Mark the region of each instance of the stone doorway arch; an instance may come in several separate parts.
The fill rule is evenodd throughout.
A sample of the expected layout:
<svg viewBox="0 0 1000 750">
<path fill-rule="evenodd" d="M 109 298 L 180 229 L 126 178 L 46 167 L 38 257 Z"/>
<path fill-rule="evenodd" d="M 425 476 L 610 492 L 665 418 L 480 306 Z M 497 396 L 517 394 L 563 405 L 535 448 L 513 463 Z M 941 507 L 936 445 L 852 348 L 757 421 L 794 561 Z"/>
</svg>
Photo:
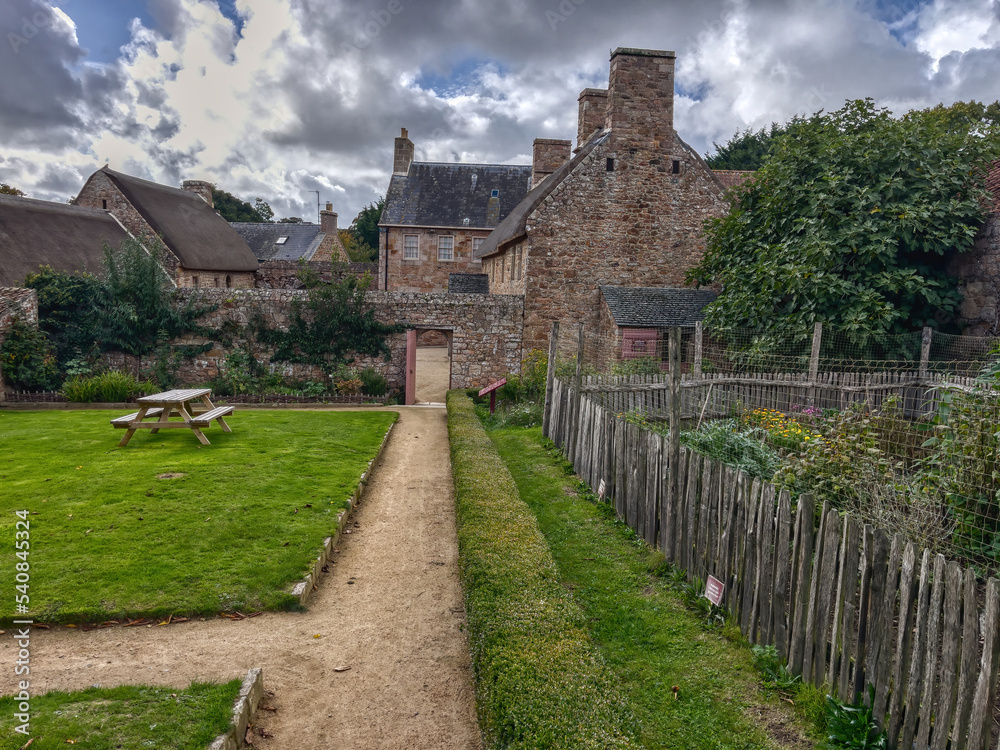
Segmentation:
<svg viewBox="0 0 1000 750">
<path fill-rule="evenodd" d="M 445 328 L 421 328 L 407 330 L 406 404 L 429 403 L 444 403 L 446 391 L 451 387 L 452 353 L 454 330 Z"/>
</svg>

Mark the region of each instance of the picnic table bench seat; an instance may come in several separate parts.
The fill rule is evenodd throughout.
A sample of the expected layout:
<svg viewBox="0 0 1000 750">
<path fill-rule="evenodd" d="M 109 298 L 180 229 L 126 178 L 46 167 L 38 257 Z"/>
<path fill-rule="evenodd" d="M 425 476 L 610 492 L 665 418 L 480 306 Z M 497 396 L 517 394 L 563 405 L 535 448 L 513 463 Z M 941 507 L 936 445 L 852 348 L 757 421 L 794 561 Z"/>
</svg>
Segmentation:
<svg viewBox="0 0 1000 750">
<path fill-rule="evenodd" d="M 221 406 L 193 416 L 191 420 L 191 425 L 209 425 L 212 421 L 218 419 L 221 423 L 221 418 L 232 414 L 234 410 L 234 406 Z"/>
<path fill-rule="evenodd" d="M 126 415 L 110 420 L 111 424 L 116 428 L 127 428 L 131 423 L 135 421 L 139 414 L 139 412 L 136 412 Z M 155 408 L 148 410 L 144 416 L 145 419 L 159 417 L 163 410 L 162 408 Z"/>
</svg>

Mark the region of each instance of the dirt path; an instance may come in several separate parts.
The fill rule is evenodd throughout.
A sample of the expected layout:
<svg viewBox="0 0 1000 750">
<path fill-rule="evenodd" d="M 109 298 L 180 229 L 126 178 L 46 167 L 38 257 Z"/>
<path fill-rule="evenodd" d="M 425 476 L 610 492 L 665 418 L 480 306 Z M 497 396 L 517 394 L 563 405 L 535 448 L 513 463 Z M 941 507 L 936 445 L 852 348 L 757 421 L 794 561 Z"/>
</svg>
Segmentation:
<svg viewBox="0 0 1000 750">
<path fill-rule="evenodd" d="M 238 622 L 222 619 L 147 628 L 115 628 L 86 632 L 66 628 L 32 632 L 32 688 L 38 694 L 52 689 L 75 690 L 98 684 L 144 683 L 183 686 L 193 680 L 223 681 L 243 676 L 250 667 L 263 667 L 265 688 L 275 694 L 264 702 L 278 708 L 277 713 L 259 712 L 260 724 L 273 738 L 255 740 L 257 750 L 319 750 L 330 747 L 364 750 L 379 748 L 480 748 L 457 563 L 453 494 L 444 409 L 405 407 L 363 501 L 351 520 L 352 533 L 342 539 L 338 561 L 321 580 L 305 613 L 270 613 Z M 14 693 L 13 669 L 0 672 L 0 694 Z M 0 663 L 13 663 L 11 638 L 1 639 Z M 350 671 L 334 672 L 338 666 L 351 666 Z"/>
</svg>

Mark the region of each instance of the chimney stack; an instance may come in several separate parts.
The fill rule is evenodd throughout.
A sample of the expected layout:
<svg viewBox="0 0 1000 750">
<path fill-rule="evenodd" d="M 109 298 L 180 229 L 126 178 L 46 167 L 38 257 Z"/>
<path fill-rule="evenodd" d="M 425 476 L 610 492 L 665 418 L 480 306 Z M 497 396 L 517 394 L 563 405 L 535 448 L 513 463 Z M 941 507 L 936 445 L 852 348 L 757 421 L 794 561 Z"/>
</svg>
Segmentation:
<svg viewBox="0 0 1000 750">
<path fill-rule="evenodd" d="M 320 216 L 321 232 L 328 234 L 332 234 L 336 235 L 338 231 L 338 214 L 333 211 L 332 203 L 327 203 L 325 209 L 320 212 Z"/>
<path fill-rule="evenodd" d="M 673 114 L 675 53 L 670 51 L 624 48 L 617 48 L 611 55 L 606 124 L 612 131 L 611 136 L 613 141 L 641 148 L 671 148 L 673 143 Z"/>
<path fill-rule="evenodd" d="M 395 139 L 394 148 L 394 160 L 393 173 L 404 175 L 408 173 L 409 166 L 414 157 L 414 144 L 408 137 L 408 133 L 406 128 L 401 128 L 401 135 Z"/>
<path fill-rule="evenodd" d="M 200 180 L 185 180 L 182 184 L 183 190 L 199 195 L 210 207 L 214 208 L 213 192 L 215 185 L 209 182 Z"/>
<path fill-rule="evenodd" d="M 533 143 L 533 160 L 532 165 L 531 188 L 536 186 L 549 175 L 555 171 L 564 163 L 570 159 L 571 155 L 572 141 L 566 140 L 536 138 Z"/>
<path fill-rule="evenodd" d="M 604 89 L 587 88 L 582 91 L 578 98 L 579 106 L 578 122 L 577 151 L 582 147 L 595 131 L 604 129 L 606 121 L 608 90 Z"/>
</svg>

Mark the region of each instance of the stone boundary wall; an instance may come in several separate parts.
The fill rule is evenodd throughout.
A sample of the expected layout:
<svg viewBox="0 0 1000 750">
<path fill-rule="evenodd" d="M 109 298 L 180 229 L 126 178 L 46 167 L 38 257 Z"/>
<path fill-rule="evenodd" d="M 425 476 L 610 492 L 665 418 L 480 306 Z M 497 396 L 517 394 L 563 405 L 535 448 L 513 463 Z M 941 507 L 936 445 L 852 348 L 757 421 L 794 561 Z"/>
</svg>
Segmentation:
<svg viewBox="0 0 1000 750">
<path fill-rule="evenodd" d="M 959 314 L 959 322 L 964 324 L 963 334 L 974 336 L 994 336 L 1000 333 L 1000 213 L 990 213 L 976 236 L 973 250 L 965 253 L 952 253 L 948 271 L 959 278 L 959 288 L 962 298 Z"/>
<path fill-rule="evenodd" d="M 309 261 L 305 262 L 282 260 L 270 260 L 260 264 L 256 276 L 256 287 L 267 289 L 301 289 L 298 273 L 304 268 L 315 271 L 323 281 L 329 282 L 335 278 L 340 279 L 347 275 L 363 276 L 366 272 L 371 274 L 374 280 L 377 275 L 378 267 L 376 263 L 363 263 L 357 262 L 343 263 L 328 261 Z"/>
<path fill-rule="evenodd" d="M 480 387 L 508 373 L 518 373 L 522 357 L 521 334 L 523 319 L 523 298 L 515 296 L 439 293 L 387 292 L 368 292 L 368 300 L 375 307 L 377 318 L 385 323 L 397 323 L 419 331 L 441 331 L 449 341 L 452 358 L 452 388 Z M 306 299 L 306 291 L 289 289 L 200 289 L 179 291 L 182 296 L 195 295 L 201 305 L 218 307 L 200 318 L 199 322 L 210 329 L 231 331 L 232 342 L 228 347 L 218 340 L 192 335 L 171 341 L 172 346 L 211 344 L 211 348 L 202 354 L 184 360 L 177 374 L 187 384 L 203 383 L 218 376 L 220 366 L 231 351 L 247 342 L 239 333 L 257 313 L 261 313 L 269 326 L 287 330 L 292 301 Z M 387 362 L 380 358 L 359 358 L 354 365 L 360 367 L 373 366 L 385 375 L 391 387 L 402 389 L 405 384 L 406 334 L 401 333 L 390 336 L 391 360 Z M 258 359 L 285 377 L 302 380 L 324 380 L 323 373 L 319 367 L 281 363 L 270 364 L 268 350 L 254 351 Z M 125 354 L 107 358 L 111 366 L 134 371 L 151 368 L 156 360 L 145 356 L 140 363 Z"/>
</svg>

